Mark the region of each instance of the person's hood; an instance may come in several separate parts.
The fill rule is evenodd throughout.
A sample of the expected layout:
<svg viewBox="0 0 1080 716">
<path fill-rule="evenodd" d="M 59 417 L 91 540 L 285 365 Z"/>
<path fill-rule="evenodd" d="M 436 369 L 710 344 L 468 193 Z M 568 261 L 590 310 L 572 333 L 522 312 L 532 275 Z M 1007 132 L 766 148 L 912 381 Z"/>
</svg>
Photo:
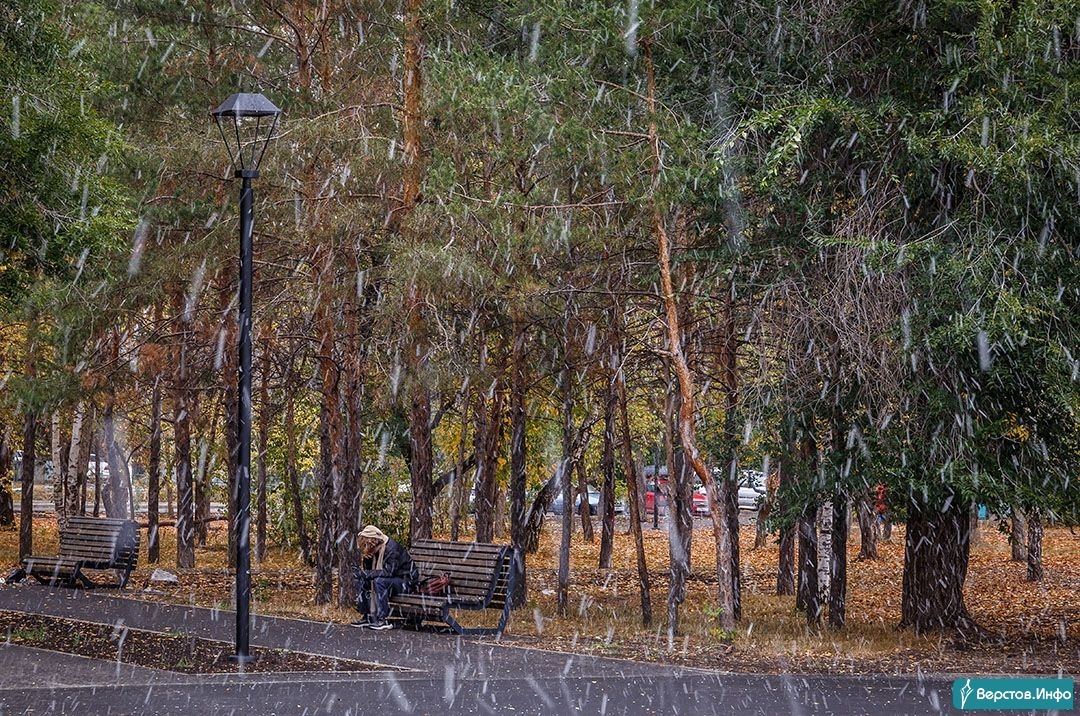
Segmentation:
<svg viewBox="0 0 1080 716">
<path fill-rule="evenodd" d="M 380 544 L 385 546 L 389 539 L 389 537 L 374 525 L 366 525 L 359 534 L 359 537 L 368 538 L 374 538 L 378 540 Z"/>
</svg>

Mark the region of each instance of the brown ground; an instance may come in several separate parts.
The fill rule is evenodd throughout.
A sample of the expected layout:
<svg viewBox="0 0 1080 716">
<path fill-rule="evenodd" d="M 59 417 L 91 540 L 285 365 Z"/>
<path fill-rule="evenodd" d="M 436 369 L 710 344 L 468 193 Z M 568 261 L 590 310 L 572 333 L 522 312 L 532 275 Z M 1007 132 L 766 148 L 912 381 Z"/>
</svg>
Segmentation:
<svg viewBox="0 0 1080 716">
<path fill-rule="evenodd" d="M 503 640 L 509 644 L 742 672 L 770 673 L 957 674 L 1080 674 L 1080 642 L 1076 635 L 1080 611 L 1080 535 L 1059 528 L 1047 530 L 1044 545 L 1045 578 L 1039 583 L 1026 582 L 1025 565 L 1009 561 L 1009 545 L 997 528 L 983 523 L 972 555 L 964 597 L 975 620 L 999 638 L 976 643 L 959 641 L 952 633 L 920 636 L 894 629 L 899 620 L 903 529 L 895 530 L 892 542 L 881 544 L 879 561 L 856 562 L 858 533 L 853 534 L 850 551 L 847 626 L 842 631 L 810 627 L 794 609 L 793 598 L 775 596 L 776 544 L 754 551 L 752 527 L 743 530 L 743 619 L 729 644 L 723 639 L 715 617 L 715 564 L 710 529 L 697 530 L 694 537 L 693 573 L 675 637 L 669 638 L 667 627 L 667 543 L 665 531 L 645 529 L 646 551 L 652 582 L 652 627 L 641 627 L 641 606 L 630 538 L 621 528 L 616 537 L 614 570 L 596 569 L 599 535 L 593 545 L 583 542 L 579 528 L 574 537 L 568 617 L 556 616 L 557 525 L 549 522 L 539 553 L 528 558 L 529 596 L 528 606 L 515 612 Z M 356 615 L 350 609 L 315 605 L 311 569 L 302 566 L 292 550 L 272 548 L 264 564 L 253 569 L 253 612 L 349 622 Z M 134 598 L 230 608 L 233 579 L 227 570 L 223 531 L 219 529 L 196 557 L 202 568 L 181 571 L 179 588 L 147 584 L 153 568 L 145 565 L 145 552 L 125 594 Z M 231 645 L 212 641 L 189 648 L 181 637 L 146 635 L 130 630 L 124 642 L 132 663 L 140 663 L 139 653 L 154 655 L 150 665 L 159 665 L 165 648 L 176 670 L 231 671 L 237 668 L 221 658 Z M 74 650 L 87 625 L 41 624 L 40 618 L 0 613 L 9 634 L 33 634 L 49 628 L 48 647 Z M 261 661 L 260 670 L 363 669 L 363 664 L 314 664 L 305 655 L 281 654 Z M 35 522 L 35 553 L 47 554 L 56 548 L 55 522 L 39 517 Z M 17 533 L 0 530 L 0 564 L 16 564 Z M 117 659 L 117 638 L 107 626 L 108 639 L 87 642 L 101 645 L 78 653 Z M 165 530 L 162 555 L 174 555 L 171 530 Z M 146 647 L 130 647 L 132 638 L 149 640 Z"/>
</svg>

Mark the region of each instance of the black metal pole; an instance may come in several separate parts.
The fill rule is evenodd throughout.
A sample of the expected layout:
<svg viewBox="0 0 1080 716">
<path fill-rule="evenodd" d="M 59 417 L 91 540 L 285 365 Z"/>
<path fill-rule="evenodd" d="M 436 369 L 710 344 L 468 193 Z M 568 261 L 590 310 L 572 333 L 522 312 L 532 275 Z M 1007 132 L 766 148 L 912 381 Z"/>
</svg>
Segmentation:
<svg viewBox="0 0 1080 716">
<path fill-rule="evenodd" d="M 236 170 L 236 176 L 242 179 L 240 203 L 240 278 L 239 307 L 238 430 L 234 525 L 236 544 L 236 653 L 232 660 L 242 663 L 255 660 L 249 653 L 250 603 L 250 562 L 249 543 L 250 521 L 250 467 L 251 463 L 252 381 L 251 371 L 252 361 L 252 218 L 253 196 L 251 181 L 259 172 L 252 170 Z"/>
</svg>

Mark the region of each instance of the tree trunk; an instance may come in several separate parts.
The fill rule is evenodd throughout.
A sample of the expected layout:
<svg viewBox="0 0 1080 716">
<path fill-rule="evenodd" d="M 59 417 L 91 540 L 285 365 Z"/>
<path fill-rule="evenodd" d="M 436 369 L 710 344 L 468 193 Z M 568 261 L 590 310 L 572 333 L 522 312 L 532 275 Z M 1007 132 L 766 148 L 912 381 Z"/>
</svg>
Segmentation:
<svg viewBox="0 0 1080 716">
<path fill-rule="evenodd" d="M 206 428 L 204 414 L 200 407 L 202 396 L 198 389 L 190 392 L 190 405 L 193 416 L 193 427 L 198 438 L 198 456 L 194 465 L 193 484 L 196 546 L 205 547 L 207 543 L 210 511 L 210 501 L 209 478 L 215 459 L 211 452 L 211 446 L 215 444 L 218 418 L 224 402 L 224 392 L 229 389 L 225 387 L 218 391 L 219 399 L 210 412 L 210 426 Z M 231 461 L 235 448 L 236 437 L 230 437 L 230 432 L 226 429 L 225 438 L 227 460 Z M 232 490 L 230 488 L 227 498 L 230 523 L 233 512 L 231 501 Z M 232 548 L 228 550 L 229 566 L 235 566 Z M 229 534 L 229 541 L 231 546 L 231 528 Z M 233 484 L 230 477 L 229 484 Z"/>
<path fill-rule="evenodd" d="M 268 338 L 262 341 L 262 353 L 260 362 L 259 389 L 259 412 L 257 436 L 256 481 L 255 538 L 255 547 L 254 554 L 256 563 L 260 565 L 265 561 L 267 549 L 267 453 L 269 438 L 269 428 L 271 420 L 271 409 L 269 395 L 269 384 L 271 344 Z"/>
<path fill-rule="evenodd" d="M 195 567 L 194 501 L 191 452 L 191 426 L 193 417 L 188 380 L 189 349 L 191 329 L 190 322 L 185 315 L 185 297 L 181 290 L 174 294 L 173 302 L 177 317 L 178 326 L 174 360 L 175 372 L 173 402 L 173 421 L 175 448 L 175 474 L 177 505 L 176 526 L 177 567 L 182 569 Z"/>
<path fill-rule="evenodd" d="M 753 548 L 754 550 L 761 549 L 767 546 L 768 542 L 768 530 L 767 525 L 772 506 L 773 495 L 767 494 L 759 506 L 756 512 L 755 523 L 755 538 Z"/>
<path fill-rule="evenodd" d="M 490 397 L 486 397 L 481 390 L 477 390 L 475 409 L 475 447 L 477 458 L 475 515 L 476 521 L 476 538 L 478 542 L 488 543 L 493 541 L 495 529 L 496 471 L 499 446 L 502 427 L 502 397 L 497 378 L 490 387 L 488 392 Z"/>
<path fill-rule="evenodd" d="M 85 517 L 86 511 L 90 456 L 93 452 L 96 438 L 94 431 L 96 412 L 87 419 L 84 429 L 84 438 L 81 445 L 77 488 L 78 492 L 78 514 Z"/>
<path fill-rule="evenodd" d="M 624 375 L 620 368 L 615 379 L 619 411 L 623 429 L 621 442 L 623 466 L 627 477 L 630 525 L 634 546 L 638 578 L 642 623 L 643 627 L 650 627 L 652 622 L 651 601 L 651 585 L 645 555 L 642 527 L 643 503 L 640 491 L 629 487 L 638 483 L 633 459 L 631 430 L 628 417 L 627 400 Z M 615 361 L 615 365 L 620 365 L 620 361 Z"/>
<path fill-rule="evenodd" d="M 582 527 L 582 537 L 584 542 L 592 544 L 595 539 L 588 495 L 588 485 L 585 467 L 585 460 L 577 460 L 575 466 L 577 477 L 577 501 L 578 513 Z"/>
<path fill-rule="evenodd" d="M 1015 506 L 1012 511 L 1012 517 L 1010 521 L 1010 529 L 1011 561 L 1026 562 L 1028 558 L 1027 548 L 1028 532 L 1027 522 L 1023 512 Z"/>
<path fill-rule="evenodd" d="M 819 505 L 817 512 L 818 555 L 817 559 L 818 571 L 818 585 L 821 603 L 824 604 L 828 602 L 830 591 L 830 585 L 832 549 L 831 545 L 832 537 L 833 513 L 831 499 Z"/>
<path fill-rule="evenodd" d="M 86 438 L 84 427 L 86 414 L 86 404 L 81 400 L 76 403 L 72 418 L 72 425 L 68 453 L 68 457 L 63 474 L 62 488 L 63 492 L 63 513 L 66 518 L 77 514 L 79 507 L 79 473 L 86 470 L 86 463 L 82 458 L 84 453 L 83 449 Z"/>
<path fill-rule="evenodd" d="M 336 525 L 336 491 L 341 485 L 341 430 L 339 390 L 340 376 L 334 354 L 334 322 L 325 295 L 319 307 L 317 321 L 320 338 L 318 353 L 321 404 L 320 413 L 320 467 L 318 485 L 318 536 L 315 569 L 315 604 L 329 604 L 333 596 L 333 572 L 337 532 Z M 332 275 L 328 253 L 320 277 L 328 283 Z M 322 290 L 329 291 L 331 286 L 324 285 Z"/>
<path fill-rule="evenodd" d="M 147 475 L 147 561 L 151 564 L 157 564 L 160 559 L 159 519 L 160 513 L 161 457 L 162 396 L 161 375 L 156 375 L 151 395 L 151 431 L 148 456 Z"/>
<path fill-rule="evenodd" d="M 406 299 L 406 310 L 409 329 L 406 349 L 408 372 L 410 376 L 409 409 L 410 468 L 412 492 L 412 507 L 410 523 L 411 539 L 431 538 L 432 532 L 433 489 L 432 484 L 434 471 L 432 446 L 430 392 L 426 384 L 429 352 L 425 313 L 418 286 L 414 280 L 408 288 Z M 421 0 L 406 0 L 404 10 L 403 44 L 402 121 L 403 160 L 401 205 L 390 213 L 390 230 L 396 233 L 401 232 L 419 197 L 423 169 L 421 161 L 422 117 L 422 71 Z"/>
<path fill-rule="evenodd" d="M 969 507 L 970 536 L 969 539 L 971 545 L 976 545 L 980 542 L 979 519 L 979 507 L 977 503 L 973 501 Z"/>
<path fill-rule="evenodd" d="M 458 458 L 450 490 L 450 505 L 451 541 L 459 541 L 461 516 L 465 504 L 466 483 L 465 474 L 465 460 L 467 433 L 467 427 L 469 423 L 469 413 L 470 401 L 466 399 L 463 403 L 461 419 L 461 433 L 458 445 Z M 523 543 L 527 544 L 528 532 Z"/>
<path fill-rule="evenodd" d="M 719 363 L 722 379 L 724 414 L 723 447 L 726 458 L 716 496 L 720 510 L 714 510 L 714 522 L 719 521 L 721 530 L 714 526 L 714 534 L 717 539 L 718 581 L 726 576 L 718 590 L 722 629 L 733 629 L 737 621 L 741 620 L 741 572 L 738 491 L 738 447 L 740 438 L 738 420 L 739 395 L 738 390 L 738 338 L 735 322 L 734 286 L 731 278 L 724 297 Z M 730 619 L 724 616 L 730 609 Z"/>
<path fill-rule="evenodd" d="M 33 493 L 36 462 L 36 440 L 37 422 L 35 413 L 28 411 L 24 416 L 21 476 L 21 490 L 19 532 L 19 561 L 33 554 Z M 31 359 L 28 363 L 27 377 L 32 378 L 35 374 L 33 362 Z"/>
<path fill-rule="evenodd" d="M 53 467 L 52 474 L 52 497 L 54 510 L 57 520 L 58 528 L 66 525 L 67 515 L 65 508 L 66 476 L 66 462 L 63 458 L 61 449 L 62 435 L 60 410 L 53 410 L 50 421 L 50 463 Z"/>
<path fill-rule="evenodd" d="M 572 382 L 572 369 L 568 354 L 569 346 L 569 330 L 564 330 L 563 363 L 560 379 L 563 401 L 562 457 L 558 470 L 558 478 L 559 492 L 562 496 L 563 507 L 561 518 L 560 545 L 558 559 L 557 584 L 557 612 L 559 616 L 567 616 L 570 562 L 569 561 L 573 514 L 573 497 L 571 487 L 571 474 L 573 469 L 575 440 L 573 414 L 574 406 Z M 569 303 L 565 322 L 569 323 Z"/>
<path fill-rule="evenodd" d="M 877 532 L 875 526 L 875 515 L 872 496 L 865 491 L 856 499 L 857 513 L 860 535 L 860 551 L 857 560 L 878 560 L 877 541 Z"/>
<path fill-rule="evenodd" d="M 795 548 L 797 528 L 791 525 L 785 525 L 780 528 L 779 539 L 779 550 L 777 574 L 776 590 L 777 596 L 795 596 Z"/>
<path fill-rule="evenodd" d="M 8 527 L 14 525 L 13 482 L 13 460 L 14 452 L 11 447 L 11 430 L 10 426 L 0 422 L 0 526 Z"/>
<path fill-rule="evenodd" d="M 691 555 L 693 526 L 692 509 L 692 472 L 685 458 L 685 450 L 676 452 L 674 446 L 676 423 L 680 409 L 681 395 L 675 388 L 675 382 L 669 379 L 668 384 L 667 408 L 665 418 L 665 443 L 669 476 L 667 517 L 669 558 L 669 587 L 667 605 L 668 639 L 672 639 L 678 631 L 678 609 L 685 600 L 687 591 L 686 582 L 691 569 Z"/>
<path fill-rule="evenodd" d="M 794 525 L 786 518 L 780 528 L 779 537 L 779 553 L 777 571 L 776 593 L 780 596 L 793 596 L 796 592 L 795 567 L 795 546 L 798 530 L 798 521 Z M 790 514 L 786 505 L 781 505 L 780 499 L 789 495 L 794 483 L 794 464 L 790 456 L 794 451 L 794 442 L 788 439 L 785 456 L 781 458 L 779 480 L 779 486 L 777 496 L 777 508 L 784 507 L 782 511 Z"/>
<path fill-rule="evenodd" d="M 1044 531 L 1040 511 L 1032 510 L 1027 517 L 1028 536 L 1027 547 L 1027 581 L 1041 581 L 1044 575 L 1042 560 L 1042 543 Z"/>
<path fill-rule="evenodd" d="M 909 505 L 905 545 L 900 628 L 912 627 L 919 634 L 939 629 L 954 629 L 964 632 L 979 629 L 968 613 L 963 598 L 963 589 L 968 563 L 970 543 L 970 505 L 951 495 L 941 501 L 924 503 L 919 495 L 914 495 Z"/>
<path fill-rule="evenodd" d="M 103 415 L 104 437 L 109 463 L 109 474 L 103 494 L 103 501 L 107 518 L 116 518 L 131 519 L 131 497 L 128 491 L 129 477 L 125 456 L 117 441 L 114 412 L 115 395 L 110 389 L 106 394 Z"/>
<path fill-rule="evenodd" d="M 843 628 L 846 618 L 847 549 L 850 526 L 849 503 L 847 495 L 838 490 L 833 496 L 832 505 L 833 509 L 831 543 L 829 609 L 829 624 L 835 628 Z"/>
<path fill-rule="evenodd" d="M 561 494 L 562 486 L 561 462 L 559 466 L 537 493 L 527 512 L 523 531 L 522 548 L 526 554 L 535 554 L 539 548 L 540 537 L 543 530 L 544 516 L 558 494 Z"/>
<path fill-rule="evenodd" d="M 303 501 L 297 468 L 297 457 L 295 411 L 295 395 L 291 390 L 287 389 L 288 394 L 285 412 L 286 452 L 286 463 L 285 468 L 288 491 L 288 499 L 292 510 L 297 532 L 297 537 L 302 561 L 308 565 L 313 565 L 314 561 L 312 553 L 303 511 Z"/>
<path fill-rule="evenodd" d="M 239 386 L 240 342 L 238 321 L 226 320 L 221 328 L 225 336 L 225 345 L 232 349 L 225 351 L 222 369 L 222 390 L 221 395 L 227 463 L 228 529 L 228 563 L 231 569 L 236 569 L 237 548 L 241 526 L 239 520 L 240 506 L 237 501 L 238 497 L 240 430 L 239 412 L 240 406 Z M 197 495 L 200 513 L 208 518 L 210 510 L 210 469 L 199 469 L 201 490 Z M 223 298 L 228 295 L 230 302 L 233 294 L 232 287 L 237 284 L 226 273 L 226 285 L 230 288 L 222 291 Z M 201 529 L 201 543 L 206 544 L 207 528 L 205 522 Z M 215 445 L 215 436 L 212 430 L 206 438 L 209 445 Z M 244 479 L 251 481 L 250 462 Z M 247 397 L 249 408 L 252 395 Z M 247 522 L 250 528 L 250 516 Z M 250 481 L 248 485 L 250 496 Z"/>
<path fill-rule="evenodd" d="M 433 461 L 430 394 L 426 386 L 419 382 L 424 379 L 421 374 L 426 372 L 426 360 L 418 360 L 413 367 L 413 377 L 417 382 L 411 386 L 409 401 L 409 427 L 410 459 L 409 463 L 412 495 L 412 505 L 410 521 L 410 535 L 412 540 L 429 539 L 432 535 L 433 489 Z"/>
<path fill-rule="evenodd" d="M 510 455 L 510 509 L 511 543 L 515 551 L 515 561 L 512 567 L 514 574 L 514 589 L 510 596 L 513 607 L 520 608 L 526 604 L 527 596 L 525 546 L 526 513 L 525 508 L 527 484 L 526 477 L 526 441 L 527 423 L 526 406 L 527 372 L 525 348 L 526 338 L 524 325 L 515 313 L 513 325 L 512 370 L 510 393 L 510 412 L 511 432 Z"/>
<path fill-rule="evenodd" d="M 94 502 L 92 515 L 96 518 L 100 516 L 102 504 L 102 488 L 101 457 L 103 453 L 100 440 L 96 440 L 94 451 L 95 451 L 94 486 Z"/>
<path fill-rule="evenodd" d="M 602 476 L 600 503 L 601 523 L 601 538 L 599 558 L 599 568 L 604 569 L 612 569 L 615 514 L 615 457 L 617 396 L 615 389 L 615 376 L 610 374 L 604 394 L 604 429 L 600 468 Z M 632 483 L 628 480 L 628 493 L 633 487 Z"/>
<path fill-rule="evenodd" d="M 741 572 L 739 514 L 738 501 L 738 483 L 732 475 L 737 474 L 737 458 L 733 450 L 731 456 L 724 472 L 724 477 L 719 480 L 720 517 L 726 527 L 726 534 L 723 539 L 726 544 L 726 559 L 729 566 L 727 570 L 730 577 L 729 595 L 725 595 L 725 600 L 730 600 L 732 617 L 732 624 L 723 628 L 732 629 L 741 618 Z"/>
<path fill-rule="evenodd" d="M 351 577 L 352 568 L 359 565 L 357 538 L 363 526 L 364 516 L 362 506 L 364 471 L 362 450 L 363 446 L 363 426 L 364 372 L 367 344 L 361 332 L 360 307 L 354 302 L 350 302 L 347 315 L 349 323 L 349 347 L 345 362 L 346 375 L 344 400 L 346 416 L 343 475 L 338 501 L 339 536 L 338 565 L 339 580 L 338 599 L 340 605 L 355 605 L 357 585 Z M 353 272 L 359 269 L 352 265 Z"/>
<path fill-rule="evenodd" d="M 334 527 L 334 493 L 333 447 L 334 439 L 330 425 L 332 420 L 331 413 L 336 411 L 336 403 L 328 407 L 325 393 L 327 389 L 323 388 L 324 393 L 320 413 L 320 457 L 317 484 L 318 489 L 317 544 L 315 559 L 314 602 L 318 605 L 331 603 L 333 593 Z"/>
<path fill-rule="evenodd" d="M 796 596 L 796 608 L 805 612 L 809 624 L 817 626 L 820 622 L 822 609 L 818 581 L 818 550 L 816 510 L 809 509 L 798 519 L 798 542 L 799 546 L 798 575 L 798 588 Z"/>
<path fill-rule="evenodd" d="M 697 450 L 694 420 L 694 387 L 692 377 L 682 344 L 683 336 L 672 277 L 671 262 L 671 248 L 667 233 L 664 214 L 657 199 L 662 164 L 661 145 L 658 128 L 655 80 L 652 56 L 652 40 L 650 36 L 643 42 L 647 78 L 648 141 L 651 151 L 650 172 L 653 191 L 650 195 L 651 226 L 656 243 L 661 298 L 665 314 L 667 346 L 672 366 L 678 382 L 680 397 L 678 423 L 684 457 L 714 498 L 720 493 L 712 486 L 713 478 Z M 721 511 L 713 511 L 714 535 L 717 541 L 720 621 L 722 628 L 729 629 L 734 627 L 736 604 L 731 588 L 735 576 L 731 572 L 732 561 L 730 524 L 722 521 Z M 678 226 L 684 226 L 684 218 L 680 216 L 675 219 Z"/>
</svg>

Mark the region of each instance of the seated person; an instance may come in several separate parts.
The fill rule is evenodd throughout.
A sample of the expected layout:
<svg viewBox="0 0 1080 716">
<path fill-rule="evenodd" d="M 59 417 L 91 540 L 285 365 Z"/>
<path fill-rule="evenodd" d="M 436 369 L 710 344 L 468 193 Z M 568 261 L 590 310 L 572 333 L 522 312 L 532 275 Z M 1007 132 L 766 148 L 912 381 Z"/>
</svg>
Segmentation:
<svg viewBox="0 0 1080 716">
<path fill-rule="evenodd" d="M 407 591 L 413 587 L 416 581 L 416 571 L 411 557 L 405 548 L 373 525 L 368 525 L 360 533 L 357 544 L 361 555 L 360 568 L 354 568 L 353 573 L 357 580 L 357 608 L 363 616 L 354 626 L 362 626 L 377 630 L 384 630 L 394 628 L 387 620 L 390 597 Z"/>
</svg>

